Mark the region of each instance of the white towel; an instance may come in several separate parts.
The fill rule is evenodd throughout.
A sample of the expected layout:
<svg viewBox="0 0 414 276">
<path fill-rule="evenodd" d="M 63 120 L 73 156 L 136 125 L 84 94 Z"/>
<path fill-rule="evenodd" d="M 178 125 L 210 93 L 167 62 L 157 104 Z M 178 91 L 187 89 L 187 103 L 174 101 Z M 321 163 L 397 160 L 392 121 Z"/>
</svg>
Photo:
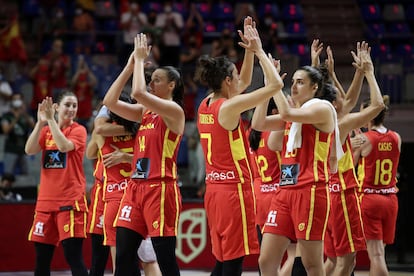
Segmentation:
<svg viewBox="0 0 414 276">
<path fill-rule="evenodd" d="M 315 103 L 320 102 L 324 102 L 328 104 L 331 108 L 333 112 L 334 119 L 335 125 L 335 139 L 336 157 L 338 161 L 344 154 L 341 143 L 340 138 L 336 111 L 333 105 L 329 101 L 323 100 L 317 98 L 313 98 L 302 105 L 301 108 L 307 107 Z M 290 129 L 287 144 L 287 153 L 292 152 L 295 148 L 300 148 L 302 144 L 302 140 L 301 129 L 302 123 L 293 122 Z"/>
</svg>

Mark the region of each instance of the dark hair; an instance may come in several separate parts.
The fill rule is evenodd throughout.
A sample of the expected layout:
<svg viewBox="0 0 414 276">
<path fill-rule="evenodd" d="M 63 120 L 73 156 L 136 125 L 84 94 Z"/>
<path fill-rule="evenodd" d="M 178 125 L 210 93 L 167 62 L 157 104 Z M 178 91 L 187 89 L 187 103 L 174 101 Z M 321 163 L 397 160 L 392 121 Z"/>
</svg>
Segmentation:
<svg viewBox="0 0 414 276">
<path fill-rule="evenodd" d="M 332 103 L 336 98 L 337 91 L 335 87 L 329 77 L 327 69 L 323 64 L 318 68 L 310 66 L 304 66 L 299 69 L 305 71 L 310 79 L 312 84 L 317 84 L 318 88 L 315 94 L 315 98 L 323 99 L 328 101 Z"/>
<path fill-rule="evenodd" d="M 228 76 L 232 78 L 232 72 L 234 69 L 234 65 L 228 58 L 224 56 L 213 58 L 206 55 L 202 55 L 198 60 L 197 66 L 194 79 L 202 84 L 206 86 L 215 92 L 221 90 L 222 81 Z"/>
<path fill-rule="evenodd" d="M 148 85 L 151 81 L 151 77 L 153 72 L 154 72 L 154 68 L 145 68 L 144 71 L 144 75 L 146 84 Z"/>
<path fill-rule="evenodd" d="M 1 180 L 3 181 L 6 180 L 12 183 L 15 182 L 15 178 L 14 174 L 10 173 L 4 173 L 2 176 Z"/>
<path fill-rule="evenodd" d="M 122 117 L 111 111 L 109 112 L 110 122 L 114 122 L 120 125 L 124 126 L 125 130 L 135 136 L 137 132 L 139 127 L 139 123 L 132 121 L 126 119 Z M 120 97 L 119 98 L 120 100 L 129 103 L 133 103 L 133 102 L 130 96 L 125 93 L 121 93 Z"/>
<path fill-rule="evenodd" d="M 57 101 L 55 102 L 60 103 L 63 99 L 64 98 L 68 96 L 73 96 L 77 98 L 78 97 L 74 94 L 75 93 L 69 90 L 63 90 L 63 91 L 59 93 L 57 97 Z"/>
<path fill-rule="evenodd" d="M 382 125 L 385 119 L 385 116 L 389 109 L 390 99 L 389 95 L 383 95 L 383 101 L 385 105 L 385 106 L 381 112 L 372 120 L 374 126 Z M 366 108 L 370 104 L 370 100 L 367 100 L 363 102 L 363 108 Z"/>
<path fill-rule="evenodd" d="M 164 66 L 159 68 L 160 69 L 165 70 L 167 74 L 168 81 L 174 81 L 175 83 L 175 87 L 173 91 L 173 101 L 180 105 L 182 107 L 183 107 L 184 89 L 184 84 L 182 79 L 181 74 L 178 69 L 172 66 Z"/>
<path fill-rule="evenodd" d="M 251 129 L 249 135 L 249 142 L 250 148 L 254 151 L 256 151 L 258 148 L 260 143 L 261 137 L 262 132 L 254 129 Z"/>
<path fill-rule="evenodd" d="M 251 129 L 250 133 L 249 134 L 249 142 L 250 148 L 254 151 L 256 151 L 258 149 L 261 138 L 261 136 L 262 132 L 254 129 Z M 271 115 L 272 114 L 272 110 L 277 109 L 276 103 L 275 102 L 273 98 L 270 98 L 267 110 L 267 115 Z"/>
<path fill-rule="evenodd" d="M 321 95 L 316 95 L 316 97 L 329 101 L 330 103 L 334 102 L 337 98 L 337 90 L 335 86 L 333 84 L 329 83 L 325 83 L 323 87 L 323 91 L 322 91 Z"/>
</svg>

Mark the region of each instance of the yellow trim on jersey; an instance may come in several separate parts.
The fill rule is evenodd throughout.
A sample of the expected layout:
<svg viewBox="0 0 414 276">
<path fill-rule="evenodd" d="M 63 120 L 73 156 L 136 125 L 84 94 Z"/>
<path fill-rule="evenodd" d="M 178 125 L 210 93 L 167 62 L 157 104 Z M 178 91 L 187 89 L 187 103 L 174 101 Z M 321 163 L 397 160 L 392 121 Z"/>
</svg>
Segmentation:
<svg viewBox="0 0 414 276">
<path fill-rule="evenodd" d="M 329 154 L 330 144 L 331 146 L 332 133 L 328 134 L 327 141 L 325 142 L 320 141 L 320 136 L 321 132 L 317 130 L 315 132 L 315 140 L 314 151 L 313 156 L 314 154 L 313 166 L 314 182 L 320 182 L 319 178 L 318 169 L 318 161 L 322 162 L 323 164 L 324 172 L 325 176 L 324 176 L 326 180 L 329 179 L 329 171 L 328 166 Z"/>
<path fill-rule="evenodd" d="M 358 166 L 358 184 L 359 192 L 362 193 L 363 189 L 363 185 L 365 177 L 365 157 L 361 157 L 361 162 Z"/>
<path fill-rule="evenodd" d="M 355 248 L 352 237 L 352 231 L 349 219 L 347 204 L 344 191 L 342 191 L 340 192 L 341 198 L 341 203 L 343 211 L 346 228 L 346 232 L 348 237 L 348 240 L 350 247 L 351 252 L 355 252 Z"/>
<path fill-rule="evenodd" d="M 88 204 L 86 196 L 86 194 L 83 195 L 84 203 L 86 205 L 84 205 L 86 208 L 86 212 L 88 212 L 88 207 L 87 209 Z"/>
<path fill-rule="evenodd" d="M 305 240 L 310 240 L 310 236 L 312 228 L 315 209 L 316 188 L 316 185 L 312 185 L 311 189 L 310 202 L 310 207 L 309 211 L 308 222 L 306 232 Z M 326 212 L 322 235 L 320 238 L 323 240 L 325 235 L 326 230 L 328 225 L 328 221 L 330 210 L 330 198 L 329 187 L 327 184 L 325 187 L 325 192 L 327 197 L 326 204 Z"/>
<path fill-rule="evenodd" d="M 179 205 L 180 205 L 178 193 L 177 186 L 176 182 L 173 183 L 174 187 L 175 196 L 176 210 L 175 228 L 175 236 L 179 235 L 178 234 L 178 230 L 179 220 L 180 209 Z"/>
<path fill-rule="evenodd" d="M 173 141 L 168 139 L 170 131 L 167 127 L 164 136 L 164 140 L 162 153 L 161 166 L 161 178 L 165 177 L 166 173 L 165 168 L 165 160 L 168 158 L 173 158 L 174 154 L 175 151 L 180 140 L 181 135 L 176 135 L 176 139 Z"/>
<path fill-rule="evenodd" d="M 107 234 L 106 225 L 107 224 L 103 223 L 103 234 L 104 238 L 103 241 L 103 245 L 107 245 Z M 107 210 L 107 202 L 104 203 L 103 217 L 105 218 Z"/>
<path fill-rule="evenodd" d="M 330 212 L 331 204 L 330 196 L 329 185 L 326 185 L 325 188 L 325 190 L 327 198 L 327 206 L 326 210 L 327 210 L 325 218 L 324 226 L 321 239 L 323 240 L 325 236 L 326 230 L 328 226 L 329 216 Z"/>
<path fill-rule="evenodd" d="M 206 157 L 208 164 L 212 165 L 211 157 L 212 155 L 212 150 L 211 152 L 212 144 L 211 133 L 200 133 L 200 139 L 207 139 L 207 152 Z"/>
<path fill-rule="evenodd" d="M 243 158 L 245 159 L 249 172 L 250 176 L 249 176 L 252 182 L 253 182 L 254 177 L 253 176 L 252 168 L 250 166 L 250 157 L 246 154 L 249 154 L 250 150 L 249 148 L 245 148 L 243 142 L 243 138 L 242 138 L 245 134 L 241 132 L 241 128 L 239 126 L 238 130 L 238 134 L 240 138 L 239 139 L 241 142 L 243 146 L 242 149 L 243 149 L 242 154 L 243 152 Z M 254 195 L 254 190 L 253 183 L 251 183 L 252 191 Z"/>
<path fill-rule="evenodd" d="M 240 203 L 241 214 L 242 222 L 242 227 L 244 246 L 245 254 L 248 255 L 250 254 L 249 247 L 248 231 L 247 222 L 245 205 L 244 200 L 243 192 L 242 183 L 238 183 L 238 185 L 237 185 Z"/>
<path fill-rule="evenodd" d="M 282 160 L 281 162 L 282 158 L 281 155 L 281 151 L 275 151 L 278 163 L 279 170 L 281 168 L 281 164 Z M 275 180 L 273 181 L 279 181 L 279 179 Z"/>
<path fill-rule="evenodd" d="M 35 210 L 33 222 L 28 235 L 28 240 L 30 241 L 32 240 L 32 236 L 34 225 L 35 220 L 36 222 L 36 217 L 37 213 Z"/>
<path fill-rule="evenodd" d="M 315 134 L 316 135 L 315 139 L 315 143 L 313 157 L 314 155 L 313 164 L 313 168 L 314 182 L 319 182 L 318 168 L 317 163 L 319 159 L 320 161 L 321 156 L 319 154 L 320 152 L 318 148 L 320 146 L 318 142 L 319 137 L 319 133 L 317 130 Z"/>
<path fill-rule="evenodd" d="M 237 170 L 241 183 L 244 184 L 245 180 L 240 166 L 238 161 L 246 159 L 247 157 L 243 142 L 240 131 L 240 128 L 238 128 L 239 136 L 239 138 L 235 139 L 233 139 L 233 133 L 232 131 L 228 131 L 228 135 L 230 148 L 234 164 Z"/>
<path fill-rule="evenodd" d="M 73 237 L 74 237 L 74 229 L 75 225 L 74 216 L 75 218 L 74 214 L 74 210 L 70 210 L 70 236 Z"/>
<path fill-rule="evenodd" d="M 178 172 L 177 168 L 177 164 L 174 162 L 173 161 L 172 168 L 172 173 L 173 179 L 177 179 L 177 170 Z"/>
<path fill-rule="evenodd" d="M 113 227 L 117 227 L 116 226 L 118 219 L 118 215 L 120 212 L 121 208 L 121 204 L 120 203 L 118 209 L 117 214 L 114 219 L 113 223 Z M 123 202 L 124 197 L 126 196 L 126 193 L 125 190 L 121 198 L 120 202 Z"/>
<path fill-rule="evenodd" d="M 312 185 L 311 190 L 310 203 L 309 210 L 307 227 L 306 232 L 305 240 L 309 240 L 310 238 L 310 233 L 312 228 L 315 204 L 315 199 L 316 185 Z"/>
<path fill-rule="evenodd" d="M 256 201 L 256 197 L 254 189 L 254 185 L 253 180 L 254 182 L 253 172 L 252 168 L 250 166 L 250 159 L 248 155 L 245 155 L 247 167 L 248 167 L 250 178 L 251 180 L 250 185 L 253 197 L 253 205 L 255 215 L 257 212 L 256 208 L 257 204 Z M 246 154 L 250 154 L 250 149 L 248 148 L 244 148 Z M 238 128 L 239 134 L 239 136 L 243 134 L 242 133 L 240 127 Z"/>
<path fill-rule="evenodd" d="M 106 191 L 107 187 L 107 183 L 108 179 L 106 167 L 103 165 L 102 171 L 103 177 L 103 191 Z M 103 155 L 102 148 L 99 148 L 98 153 L 99 157 L 103 164 Z M 102 200 L 105 200 L 105 192 L 102 192 Z"/>
<path fill-rule="evenodd" d="M 325 152 L 324 150 L 324 155 L 325 155 L 323 159 L 324 165 L 324 169 L 326 182 L 329 178 L 329 172 L 328 163 L 330 153 L 329 149 L 331 148 L 332 141 L 331 141 L 333 136 L 334 137 L 333 133 L 331 133 L 328 135 L 327 142 L 325 143 L 320 143 L 324 145 Z M 332 147 L 335 147 L 335 145 L 332 145 Z"/>
<path fill-rule="evenodd" d="M 164 211 L 165 205 L 165 199 L 166 183 L 163 181 L 161 181 L 161 190 L 160 207 L 160 237 L 164 236 L 163 230 L 164 232 L 165 218 L 165 209 Z"/>
<path fill-rule="evenodd" d="M 95 227 L 96 214 L 96 210 L 98 202 L 98 196 L 100 192 L 99 190 L 101 189 L 101 185 L 97 184 L 96 191 L 94 195 L 94 202 L 92 210 L 91 224 L 90 225 L 89 232 L 92 233 Z"/>
<path fill-rule="evenodd" d="M 233 131 L 228 131 L 228 135 L 231 155 L 232 153 L 233 162 L 237 170 L 239 176 L 240 184 L 246 184 L 242 169 L 241 168 L 239 162 L 240 160 L 244 160 L 247 166 L 249 173 L 249 177 L 251 181 L 249 184 L 253 195 L 253 199 L 254 211 L 256 214 L 256 200 L 254 194 L 254 190 L 252 170 L 250 166 L 250 161 L 247 155 L 250 149 L 246 149 L 243 138 L 244 137 L 240 127 L 238 127 L 237 132 L 238 138 L 233 140 Z"/>
<path fill-rule="evenodd" d="M 359 216 L 360 222 L 362 226 L 362 232 L 365 233 L 364 228 L 364 226 L 362 216 L 362 212 L 360 203 L 361 203 L 362 198 L 363 194 L 362 193 L 360 197 L 356 189 L 354 189 L 354 194 L 357 200 L 357 204 L 359 213 Z"/>
<path fill-rule="evenodd" d="M 343 176 L 345 172 L 346 173 L 353 173 L 354 178 L 357 179 L 355 173 L 353 161 L 352 150 L 348 141 L 344 142 L 346 143 L 346 149 L 344 153 L 344 156 L 339 160 L 338 161 L 338 171 L 339 179 L 342 189 L 342 190 L 346 190 L 347 188 L 346 182 Z"/>
<path fill-rule="evenodd" d="M 97 171 L 100 164 L 101 163 L 99 154 L 100 150 L 99 148 L 98 150 L 98 156 L 95 166 L 93 173 L 93 176 L 95 176 Z"/>
<path fill-rule="evenodd" d="M 84 216 L 84 221 L 83 230 L 84 236 L 86 239 L 87 235 L 86 231 L 87 225 L 87 212 L 83 212 Z"/>
</svg>

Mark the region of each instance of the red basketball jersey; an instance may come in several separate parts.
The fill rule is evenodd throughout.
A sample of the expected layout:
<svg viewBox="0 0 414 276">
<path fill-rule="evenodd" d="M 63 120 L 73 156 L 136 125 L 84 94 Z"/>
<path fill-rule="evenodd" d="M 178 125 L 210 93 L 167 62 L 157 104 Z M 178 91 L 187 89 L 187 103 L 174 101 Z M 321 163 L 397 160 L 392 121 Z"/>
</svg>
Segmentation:
<svg viewBox="0 0 414 276">
<path fill-rule="evenodd" d="M 396 178 L 400 155 L 400 151 L 398 147 L 398 136 L 394 131 L 388 130 L 384 134 L 374 130 L 364 133 L 369 140 L 372 146 L 372 151 L 365 157 L 360 158 L 358 169 L 358 176 L 363 193 L 396 193 L 398 190 L 396 186 L 397 180 Z"/>
<path fill-rule="evenodd" d="M 68 152 L 60 152 L 57 147 L 50 130 L 49 126 L 43 127 L 40 134 L 39 143 L 42 149 L 42 164 L 40 178 L 40 183 L 36 209 L 39 211 L 55 211 L 64 206 L 71 206 L 77 209 L 82 209 L 86 208 L 85 197 L 86 181 L 83 166 L 83 162 L 87 138 L 86 129 L 74 121 L 74 123 L 62 130 L 65 137 L 73 142 L 75 149 Z"/>
<path fill-rule="evenodd" d="M 129 180 L 132 171 L 131 168 L 131 163 L 124 162 L 116 165 L 109 168 L 103 166 L 104 183 L 104 194 L 103 199 L 104 201 L 115 200 L 120 200 L 123 194 Z M 102 156 L 106 154 L 111 153 L 115 150 L 113 146 L 119 149 L 120 151 L 132 154 L 135 142 L 134 139 L 135 137 L 131 135 L 127 135 L 123 136 L 115 136 L 105 137 L 105 141 L 104 144 L 100 150 L 99 158 L 102 159 Z"/>
<path fill-rule="evenodd" d="M 329 179 L 329 169 L 328 162 L 330 153 L 330 149 L 334 135 L 334 132 L 330 133 L 321 132 L 312 125 L 310 124 L 301 124 L 302 143 L 300 148 L 296 148 L 291 152 L 287 152 L 286 145 L 288 140 L 288 136 L 292 122 L 286 123 L 283 145 L 282 154 L 281 172 L 280 187 L 285 188 L 299 188 L 308 187 L 320 183 L 326 184 Z"/>
<path fill-rule="evenodd" d="M 279 183 L 280 177 L 280 168 L 281 156 L 279 151 L 274 151 L 269 149 L 267 145 L 270 133 L 271 132 L 265 131 L 267 132 L 262 132 L 262 134 L 258 149 L 254 152 L 257 165 L 259 173 L 261 179 L 261 183 L 265 184 L 270 183 Z"/>
<path fill-rule="evenodd" d="M 225 129 L 218 123 L 218 114 L 220 107 L 226 99 L 220 99 L 208 105 L 210 98 L 205 98 L 199 106 L 197 124 L 200 137 L 200 141 L 204 154 L 206 166 L 206 184 L 220 184 L 231 185 L 235 184 L 252 185 L 253 178 L 250 161 L 249 148 L 241 120 L 237 128 L 231 131 Z"/>
<path fill-rule="evenodd" d="M 182 136 L 175 133 L 168 129 L 161 116 L 148 110 L 144 115 L 141 122 L 140 127 L 135 140 L 133 168 L 131 179 L 138 180 L 175 180 L 177 177 L 177 156 L 180 143 Z"/>
<path fill-rule="evenodd" d="M 351 145 L 350 140 L 349 134 L 345 142 L 342 146 L 344 154 L 340 160 L 338 160 L 338 168 L 337 173 L 332 174 L 330 182 L 331 183 L 330 188 L 331 192 L 338 192 L 356 187 L 358 187 L 358 182 L 357 177 L 355 171 L 354 162 Z"/>
</svg>

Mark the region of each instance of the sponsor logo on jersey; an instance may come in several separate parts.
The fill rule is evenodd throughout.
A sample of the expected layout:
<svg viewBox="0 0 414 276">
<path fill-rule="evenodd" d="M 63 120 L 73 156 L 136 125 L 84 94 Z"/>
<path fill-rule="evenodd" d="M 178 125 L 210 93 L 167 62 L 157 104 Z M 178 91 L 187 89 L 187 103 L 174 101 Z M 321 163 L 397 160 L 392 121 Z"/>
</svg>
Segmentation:
<svg viewBox="0 0 414 276">
<path fill-rule="evenodd" d="M 119 220 L 127 221 L 129 222 L 131 221 L 130 216 L 131 216 L 132 206 L 125 205 L 121 210 L 121 215 L 119 216 Z"/>
<path fill-rule="evenodd" d="M 207 174 L 206 175 L 206 180 L 215 181 L 219 181 L 223 180 L 223 181 L 227 180 L 231 180 L 236 178 L 235 173 L 234 171 L 224 171 L 220 172 L 214 171 L 212 171 Z"/>
<path fill-rule="evenodd" d="M 118 183 L 107 184 L 106 186 L 106 190 L 108 193 L 120 191 L 125 190 L 128 184 L 127 178 L 126 180 L 125 178 L 122 182 Z"/>
<path fill-rule="evenodd" d="M 277 226 L 276 220 L 277 216 L 277 211 L 275 210 L 270 210 L 268 214 L 267 219 L 265 225 L 270 226 Z"/>
</svg>

